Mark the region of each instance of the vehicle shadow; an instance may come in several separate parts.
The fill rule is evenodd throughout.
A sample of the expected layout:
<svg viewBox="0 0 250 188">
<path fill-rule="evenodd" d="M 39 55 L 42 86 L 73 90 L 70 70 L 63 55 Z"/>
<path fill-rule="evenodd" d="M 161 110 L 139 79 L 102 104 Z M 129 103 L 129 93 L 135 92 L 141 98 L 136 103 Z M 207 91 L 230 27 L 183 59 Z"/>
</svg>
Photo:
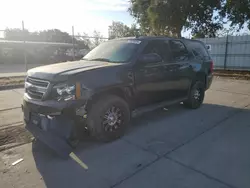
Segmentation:
<svg viewBox="0 0 250 188">
<path fill-rule="evenodd" d="M 78 148 L 74 151 L 82 160 L 88 164 L 90 170 L 86 171 L 78 165 L 72 160 L 64 160 L 59 158 L 56 154 L 41 143 L 37 141 L 33 142 L 33 154 L 36 166 L 48 188 L 89 187 L 110 187 L 114 185 L 148 163 L 156 157 L 150 153 L 150 159 L 142 159 L 134 154 L 128 155 L 129 147 L 133 147 L 133 143 L 128 146 L 127 139 L 140 134 L 145 134 L 143 139 L 147 139 L 147 135 L 153 135 L 152 130 L 158 131 L 155 135 L 163 136 L 165 133 L 178 141 L 173 143 L 171 147 L 174 148 L 192 138 L 198 135 L 203 131 L 207 130 L 211 125 L 208 123 L 204 124 L 205 119 L 213 124 L 222 120 L 226 117 L 231 115 L 241 110 L 243 111 L 247 109 L 236 108 L 225 106 L 210 104 L 203 104 L 202 108 L 195 110 L 188 110 L 182 107 L 182 105 L 177 105 L 147 113 L 139 117 L 135 118 L 131 121 L 131 128 L 123 138 L 113 142 L 104 144 L 95 142 L 88 139 L 80 143 Z M 191 130 L 185 134 L 184 130 L 180 135 L 181 127 Z M 136 161 L 131 162 L 132 158 L 137 158 Z M 143 153 L 141 156 L 149 155 L 148 153 Z M 197 126 L 197 122 L 200 122 L 200 126 Z M 166 124 L 166 122 L 171 122 L 171 124 Z M 140 150 L 137 146 L 135 150 Z"/>
</svg>

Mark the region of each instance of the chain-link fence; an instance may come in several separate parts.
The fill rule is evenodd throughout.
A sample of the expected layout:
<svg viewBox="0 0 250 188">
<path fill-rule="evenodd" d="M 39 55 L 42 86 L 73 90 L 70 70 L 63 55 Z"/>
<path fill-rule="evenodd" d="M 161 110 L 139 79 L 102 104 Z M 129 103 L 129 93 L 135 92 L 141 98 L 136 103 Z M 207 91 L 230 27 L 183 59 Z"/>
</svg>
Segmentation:
<svg viewBox="0 0 250 188">
<path fill-rule="evenodd" d="M 55 29 L 37 32 L 30 32 L 24 27 L 24 23 L 23 21 L 20 28 L 0 30 L 0 73 L 15 72 L 26 72 L 30 68 L 42 65 L 63 62 L 77 60 L 81 59 L 84 56 L 93 48 L 102 42 L 109 39 L 104 37 L 103 37 L 96 31 L 95 36 L 81 35 L 80 34 L 74 35 L 74 29 L 73 25 L 71 34 Z"/>
</svg>

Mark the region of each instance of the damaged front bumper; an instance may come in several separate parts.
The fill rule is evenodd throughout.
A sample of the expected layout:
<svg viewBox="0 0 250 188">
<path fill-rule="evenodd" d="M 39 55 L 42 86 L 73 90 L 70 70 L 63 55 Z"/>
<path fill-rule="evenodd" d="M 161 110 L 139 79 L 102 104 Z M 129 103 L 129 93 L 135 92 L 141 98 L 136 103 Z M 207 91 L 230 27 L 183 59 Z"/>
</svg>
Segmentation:
<svg viewBox="0 0 250 188">
<path fill-rule="evenodd" d="M 24 117 L 24 121 L 26 125 L 26 129 L 33 134 L 34 137 L 44 143 L 52 149 L 63 158 L 67 158 L 72 151 L 72 147 L 70 146 L 69 141 L 72 137 L 72 134 L 75 128 L 75 120 L 76 114 L 83 117 L 86 113 L 85 108 L 85 101 L 77 101 L 75 100 L 62 102 L 52 101 L 43 101 L 28 99 L 25 95 L 22 106 Z"/>
</svg>

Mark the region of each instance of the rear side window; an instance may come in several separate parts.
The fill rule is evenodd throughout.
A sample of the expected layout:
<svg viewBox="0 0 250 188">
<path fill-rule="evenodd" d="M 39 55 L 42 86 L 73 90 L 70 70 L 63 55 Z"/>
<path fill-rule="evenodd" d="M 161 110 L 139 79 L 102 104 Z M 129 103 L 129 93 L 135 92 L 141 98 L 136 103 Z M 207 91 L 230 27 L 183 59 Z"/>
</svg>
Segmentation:
<svg viewBox="0 0 250 188">
<path fill-rule="evenodd" d="M 143 51 L 143 54 L 146 54 L 155 53 L 162 57 L 162 58 L 164 61 L 168 61 L 170 60 L 170 56 L 168 44 L 163 41 L 158 40 L 154 41 L 150 41 Z"/>
<path fill-rule="evenodd" d="M 204 58 L 209 57 L 209 55 L 205 47 L 202 43 L 194 41 L 191 41 L 193 42 L 189 42 L 191 43 L 189 44 L 192 50 L 192 54 L 193 53 L 195 57 L 203 59 Z"/>
<path fill-rule="evenodd" d="M 185 46 L 181 41 L 176 40 L 173 40 L 169 41 L 170 48 L 172 53 L 173 59 L 176 61 L 182 61 L 187 60 L 189 55 L 188 56 L 188 52 Z"/>
</svg>

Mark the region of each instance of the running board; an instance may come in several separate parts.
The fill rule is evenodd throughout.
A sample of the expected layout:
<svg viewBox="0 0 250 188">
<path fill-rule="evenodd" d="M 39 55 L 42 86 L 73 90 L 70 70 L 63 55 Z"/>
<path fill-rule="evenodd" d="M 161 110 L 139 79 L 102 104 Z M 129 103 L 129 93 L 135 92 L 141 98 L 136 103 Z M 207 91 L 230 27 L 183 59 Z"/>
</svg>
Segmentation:
<svg viewBox="0 0 250 188">
<path fill-rule="evenodd" d="M 178 99 L 177 99 L 169 101 L 164 101 L 156 104 L 150 105 L 143 107 L 141 107 L 132 111 L 131 116 L 134 117 L 135 117 L 147 112 L 154 111 L 154 110 L 168 106 L 182 102 L 188 99 L 189 98 L 180 98 Z"/>
</svg>

